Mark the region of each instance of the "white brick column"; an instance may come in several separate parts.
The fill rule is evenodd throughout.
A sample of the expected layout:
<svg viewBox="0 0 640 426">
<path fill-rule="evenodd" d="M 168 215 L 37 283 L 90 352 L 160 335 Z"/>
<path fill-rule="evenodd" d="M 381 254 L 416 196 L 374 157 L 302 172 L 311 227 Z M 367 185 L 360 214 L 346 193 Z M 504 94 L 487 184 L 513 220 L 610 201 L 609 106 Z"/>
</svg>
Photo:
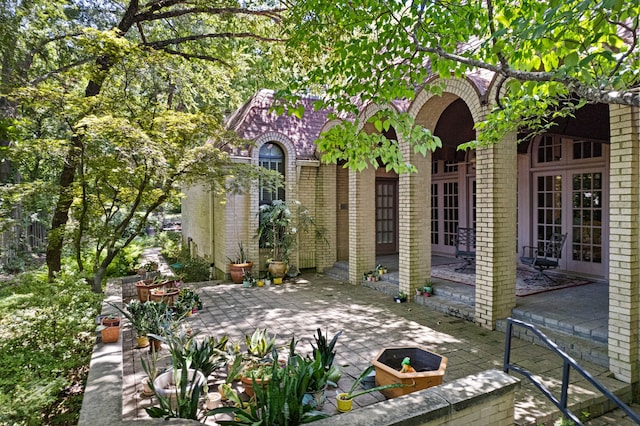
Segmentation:
<svg viewBox="0 0 640 426">
<path fill-rule="evenodd" d="M 430 277 L 431 273 L 431 154 L 430 150 L 426 157 L 413 152 L 412 148 L 407 144 L 403 144 L 402 155 L 418 168 L 418 172 L 400 175 L 399 181 L 399 289 L 408 294 L 410 299 L 414 298 L 416 288 L 424 285 L 425 279 Z"/>
<path fill-rule="evenodd" d="M 610 215 L 609 238 L 610 248 L 609 271 L 609 306 L 608 341 L 609 367 L 617 379 L 629 383 L 638 382 L 639 344 L 639 330 L 640 254 L 639 229 L 640 185 L 640 109 L 631 107 L 610 105 Z"/>
<path fill-rule="evenodd" d="M 375 169 L 371 166 L 360 172 L 349 170 L 349 283 L 358 284 L 362 281 L 362 273 L 375 267 Z"/>
<path fill-rule="evenodd" d="M 515 304 L 516 274 L 516 215 L 517 145 L 515 134 L 509 134 L 501 141 L 490 147 L 478 149 L 476 168 L 476 275 L 475 298 L 475 320 L 481 326 L 488 329 L 495 329 L 496 321 L 508 317 Z"/>
</svg>

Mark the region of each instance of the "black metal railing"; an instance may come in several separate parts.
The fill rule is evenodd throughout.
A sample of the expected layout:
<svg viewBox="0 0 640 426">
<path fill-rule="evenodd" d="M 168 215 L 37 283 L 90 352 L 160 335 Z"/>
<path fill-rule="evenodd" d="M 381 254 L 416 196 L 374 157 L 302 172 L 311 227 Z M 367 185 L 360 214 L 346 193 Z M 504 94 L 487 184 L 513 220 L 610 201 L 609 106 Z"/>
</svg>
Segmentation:
<svg viewBox="0 0 640 426">
<path fill-rule="evenodd" d="M 577 425 L 583 425 L 579 418 L 567 408 L 569 379 L 571 367 L 579 373 L 600 392 L 606 397 L 613 402 L 628 415 L 628 417 L 640 425 L 640 416 L 632 410 L 620 399 L 595 379 L 592 375 L 582 368 L 579 364 L 563 351 L 545 335 L 532 325 L 509 317 L 507 320 L 505 346 L 503 371 L 507 373 L 512 370 L 521 374 L 531 381 L 549 400 L 553 402 L 560 411 Z M 550 350 L 554 352 L 563 359 L 563 373 L 560 399 L 553 395 L 549 389 L 529 371 L 515 364 L 511 364 L 510 359 L 512 334 L 513 324 L 527 329 L 535 334 Z"/>
</svg>

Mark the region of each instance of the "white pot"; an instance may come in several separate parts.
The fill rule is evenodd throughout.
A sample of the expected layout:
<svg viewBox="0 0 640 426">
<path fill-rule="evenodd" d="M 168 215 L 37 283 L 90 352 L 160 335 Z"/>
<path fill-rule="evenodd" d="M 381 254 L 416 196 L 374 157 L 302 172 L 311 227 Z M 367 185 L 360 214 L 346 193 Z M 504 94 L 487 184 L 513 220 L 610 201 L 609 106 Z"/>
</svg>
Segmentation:
<svg viewBox="0 0 640 426">
<path fill-rule="evenodd" d="M 181 369 L 176 370 L 170 370 L 159 375 L 153 382 L 155 388 L 156 394 L 167 398 L 171 401 L 172 405 L 176 403 L 176 396 L 179 386 L 176 386 L 176 379 L 180 381 L 181 375 Z M 193 391 L 193 386 L 202 386 L 206 383 L 206 379 L 202 373 L 198 371 L 194 380 L 194 376 L 195 370 L 189 369 L 187 376 L 189 383 L 186 389 L 189 394 Z"/>
<path fill-rule="evenodd" d="M 205 401 L 205 405 L 207 409 L 211 410 L 216 408 L 220 406 L 221 402 L 222 396 L 219 392 L 212 392 L 207 394 Z"/>
</svg>

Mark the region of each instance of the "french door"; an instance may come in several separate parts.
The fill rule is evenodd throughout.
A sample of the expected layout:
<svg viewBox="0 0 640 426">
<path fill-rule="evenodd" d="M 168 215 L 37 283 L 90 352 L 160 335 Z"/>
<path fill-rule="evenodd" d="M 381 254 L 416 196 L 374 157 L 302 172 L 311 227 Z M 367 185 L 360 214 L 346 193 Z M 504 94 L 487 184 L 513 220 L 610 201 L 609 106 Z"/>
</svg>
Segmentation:
<svg viewBox="0 0 640 426">
<path fill-rule="evenodd" d="M 399 225 L 398 208 L 398 179 L 376 178 L 376 185 L 375 194 L 376 200 L 375 206 L 376 240 L 376 254 L 380 255 L 385 254 L 393 254 L 398 253 L 398 229 Z"/>
<path fill-rule="evenodd" d="M 569 271 L 602 276 L 606 275 L 606 266 L 607 239 L 604 234 L 607 229 L 602 225 L 608 222 L 608 214 L 605 178 L 606 174 L 604 168 L 591 168 L 538 173 L 534 175 L 534 190 L 532 230 L 532 245 L 542 246 L 554 233 L 568 233 L 561 261 L 561 268 Z"/>
</svg>

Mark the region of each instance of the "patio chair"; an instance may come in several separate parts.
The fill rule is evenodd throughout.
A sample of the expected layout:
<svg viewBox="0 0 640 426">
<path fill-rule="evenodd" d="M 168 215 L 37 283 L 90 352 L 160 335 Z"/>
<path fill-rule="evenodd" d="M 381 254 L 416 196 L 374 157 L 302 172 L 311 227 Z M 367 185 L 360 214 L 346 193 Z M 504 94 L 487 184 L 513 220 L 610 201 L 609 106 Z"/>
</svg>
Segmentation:
<svg viewBox="0 0 640 426">
<path fill-rule="evenodd" d="M 475 228 L 458 228 L 456 237 L 455 238 L 455 258 L 462 258 L 465 262 L 463 266 L 454 269 L 459 272 L 464 272 L 474 264 L 476 256 L 476 243 Z"/>
<path fill-rule="evenodd" d="M 525 281 L 544 280 L 557 284 L 558 281 L 550 277 L 545 271 L 558 268 L 562 252 L 567 236 L 567 234 L 554 233 L 542 248 L 531 246 L 523 246 L 522 257 L 520 257 L 521 262 L 538 270 L 538 274 L 535 276 Z"/>
</svg>

